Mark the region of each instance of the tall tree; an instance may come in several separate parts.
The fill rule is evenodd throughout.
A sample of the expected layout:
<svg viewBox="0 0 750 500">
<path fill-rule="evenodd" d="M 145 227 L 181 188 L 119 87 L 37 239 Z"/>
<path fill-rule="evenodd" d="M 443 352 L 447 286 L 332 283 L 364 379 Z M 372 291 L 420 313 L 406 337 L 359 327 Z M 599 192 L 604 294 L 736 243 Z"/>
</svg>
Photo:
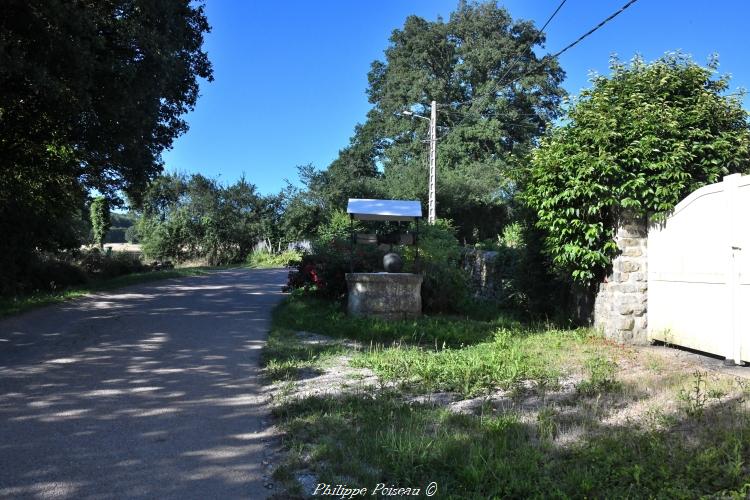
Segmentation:
<svg viewBox="0 0 750 500">
<path fill-rule="evenodd" d="M 564 75 L 556 60 L 550 56 L 538 57 L 533 49 L 544 46 L 545 36 L 529 21 L 514 21 L 507 11 L 492 2 L 479 4 L 462 1 L 447 23 L 442 18 L 432 22 L 413 15 L 407 18 L 403 27 L 393 32 L 383 61 L 373 61 L 369 75 L 368 97 L 373 106 L 364 124 L 356 129 L 350 147 L 343 150 L 327 173 L 329 185 L 335 185 L 337 178 L 347 182 L 351 193 L 362 183 L 348 181 L 345 177 L 355 171 L 359 178 L 368 177 L 376 180 L 380 191 L 393 198 L 416 198 L 426 201 L 428 177 L 426 155 L 427 124 L 425 120 L 407 118 L 400 114 L 405 109 L 429 116 L 429 103 L 434 99 L 438 104 L 438 215 L 454 219 L 461 237 L 469 239 L 491 236 L 501 228 L 506 216 L 508 199 L 515 189 L 514 174 L 521 160 L 557 113 L 558 106 L 564 92 L 560 85 Z M 359 155 L 351 158 L 354 147 Z"/>
<path fill-rule="evenodd" d="M 211 65 L 202 47 L 204 34 L 210 30 L 202 6 L 187 0 L 167 0 L 156 2 L 144 0 L 6 0 L 0 16 L 0 226 L 6 247 L 0 253 L 0 268 L 5 282 L 13 281 L 13 271 L 21 272 L 32 251 L 39 249 L 54 250 L 77 243 L 65 229 L 88 189 L 96 189 L 115 205 L 119 203 L 119 193 L 124 192 L 136 203 L 148 182 L 162 170 L 161 152 L 188 128 L 181 116 L 194 107 L 199 94 L 198 78 L 212 79 Z"/>
<path fill-rule="evenodd" d="M 663 217 L 685 196 L 703 185 L 719 181 L 724 174 L 750 171 L 750 131 L 747 114 L 737 97 L 723 95 L 728 87 L 728 76 L 716 77 L 717 60 L 703 68 L 683 54 L 669 54 L 649 65 L 637 56 L 629 65 L 614 59 L 611 65 L 611 75 L 594 77 L 592 88 L 585 90 L 569 109 L 566 123 L 554 129 L 534 154 L 532 171 L 526 186 L 525 199 L 539 216 L 538 226 L 546 232 L 546 247 L 558 266 L 584 285 L 602 279 L 618 249 L 613 239 L 618 218 L 627 210 L 634 216 Z"/>
<path fill-rule="evenodd" d="M 104 196 L 98 196 L 92 202 L 90 208 L 90 218 L 94 242 L 102 249 L 105 238 L 111 226 L 111 222 L 109 204 Z"/>
</svg>

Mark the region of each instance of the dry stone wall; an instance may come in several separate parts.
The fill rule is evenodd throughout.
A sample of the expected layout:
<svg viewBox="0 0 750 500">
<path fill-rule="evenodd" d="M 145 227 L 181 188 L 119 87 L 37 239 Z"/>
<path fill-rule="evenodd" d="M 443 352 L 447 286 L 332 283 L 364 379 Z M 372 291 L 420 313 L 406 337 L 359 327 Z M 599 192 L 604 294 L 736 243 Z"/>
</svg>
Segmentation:
<svg viewBox="0 0 750 500">
<path fill-rule="evenodd" d="M 615 240 L 621 253 L 614 259 L 612 272 L 600 286 L 595 302 L 594 311 L 594 326 L 605 333 L 606 338 L 625 343 L 642 344 L 648 342 L 647 327 L 647 296 L 648 292 L 647 255 L 647 243 L 648 229 L 645 219 L 627 218 L 620 223 Z"/>
<path fill-rule="evenodd" d="M 469 276 L 469 283 L 474 296 L 486 299 L 492 299 L 496 298 L 497 287 L 496 264 L 499 253 L 495 251 L 487 251 L 475 249 L 465 249 L 462 259 L 462 266 Z"/>
</svg>

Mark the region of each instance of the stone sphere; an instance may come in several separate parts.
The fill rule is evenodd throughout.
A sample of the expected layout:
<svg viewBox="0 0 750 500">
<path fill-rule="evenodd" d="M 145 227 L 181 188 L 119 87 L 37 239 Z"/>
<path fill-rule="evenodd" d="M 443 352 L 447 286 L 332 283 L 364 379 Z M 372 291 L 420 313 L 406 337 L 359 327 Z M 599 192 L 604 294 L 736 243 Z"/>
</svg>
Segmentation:
<svg viewBox="0 0 750 500">
<path fill-rule="evenodd" d="M 397 273 L 401 271 L 403 267 L 403 263 L 401 257 L 397 254 L 392 252 L 386 254 L 383 258 L 383 267 L 386 272 L 393 273 Z"/>
</svg>

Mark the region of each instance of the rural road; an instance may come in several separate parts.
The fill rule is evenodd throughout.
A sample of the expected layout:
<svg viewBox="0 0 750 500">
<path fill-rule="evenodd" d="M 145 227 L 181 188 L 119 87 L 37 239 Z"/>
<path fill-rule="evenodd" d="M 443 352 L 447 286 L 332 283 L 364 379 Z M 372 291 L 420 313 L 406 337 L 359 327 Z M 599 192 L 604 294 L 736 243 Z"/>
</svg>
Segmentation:
<svg viewBox="0 0 750 500">
<path fill-rule="evenodd" d="M 275 442 L 269 427 L 267 400 L 259 379 L 259 357 L 270 323 L 270 311 L 281 299 L 287 271 L 233 269 L 202 276 L 160 281 L 87 297 L 0 321 L 0 498 L 221 498 L 265 498 L 269 493 L 261 476 L 268 473 L 263 462 Z"/>
</svg>

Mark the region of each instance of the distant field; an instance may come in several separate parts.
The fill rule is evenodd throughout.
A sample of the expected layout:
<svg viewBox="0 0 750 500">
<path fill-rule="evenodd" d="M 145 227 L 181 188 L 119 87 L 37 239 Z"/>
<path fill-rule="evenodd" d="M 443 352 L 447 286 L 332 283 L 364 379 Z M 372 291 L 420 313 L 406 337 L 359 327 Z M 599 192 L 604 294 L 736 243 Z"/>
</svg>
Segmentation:
<svg viewBox="0 0 750 500">
<path fill-rule="evenodd" d="M 113 252 L 142 252 L 141 244 L 121 243 L 105 243 L 103 248 L 111 247 Z M 84 249 L 93 248 L 93 245 L 86 245 L 81 247 Z"/>
</svg>

